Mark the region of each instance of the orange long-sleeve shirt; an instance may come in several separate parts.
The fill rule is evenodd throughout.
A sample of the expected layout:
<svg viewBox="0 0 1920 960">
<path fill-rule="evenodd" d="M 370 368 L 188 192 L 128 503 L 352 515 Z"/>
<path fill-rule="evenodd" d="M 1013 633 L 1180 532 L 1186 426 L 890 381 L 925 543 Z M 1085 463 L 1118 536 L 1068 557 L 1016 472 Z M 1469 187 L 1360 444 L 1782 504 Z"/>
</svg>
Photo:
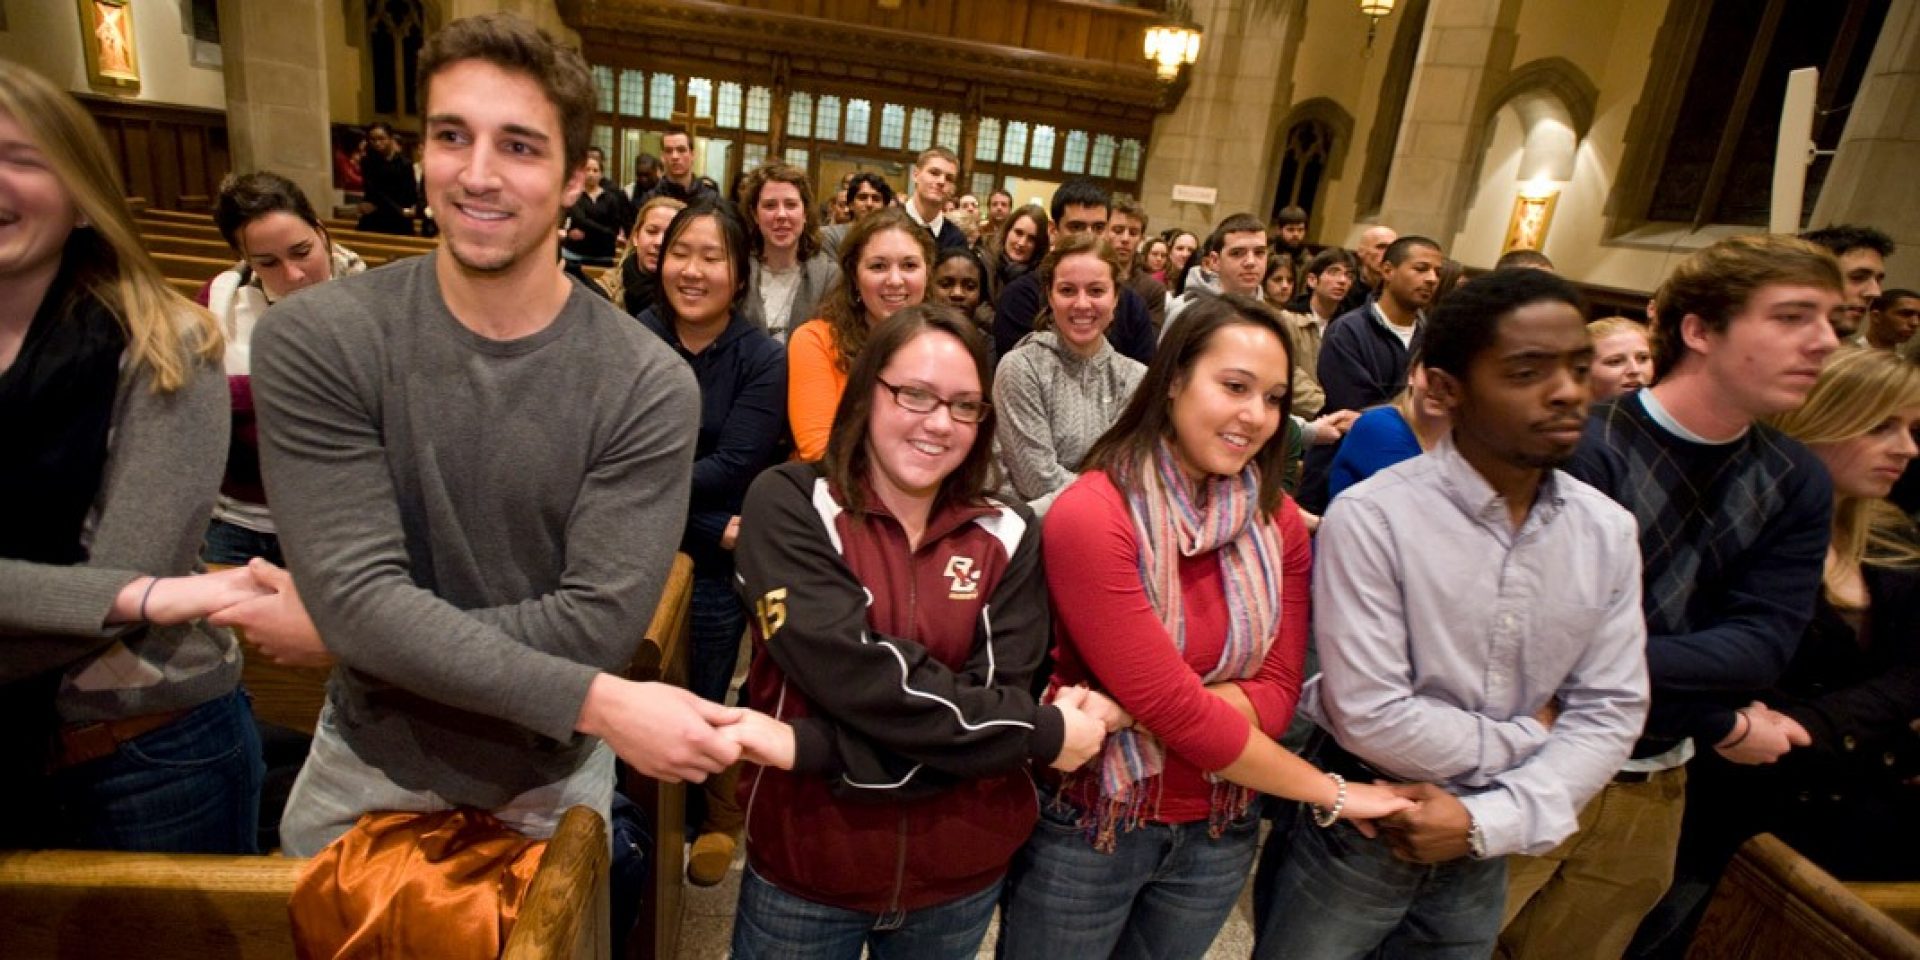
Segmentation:
<svg viewBox="0 0 1920 960">
<path fill-rule="evenodd" d="M 791 333 L 788 343 L 788 417 L 795 443 L 795 460 L 815 461 L 824 457 L 836 410 L 847 383 L 847 373 L 841 369 L 829 322 L 823 319 L 815 319 L 801 325 Z"/>
</svg>

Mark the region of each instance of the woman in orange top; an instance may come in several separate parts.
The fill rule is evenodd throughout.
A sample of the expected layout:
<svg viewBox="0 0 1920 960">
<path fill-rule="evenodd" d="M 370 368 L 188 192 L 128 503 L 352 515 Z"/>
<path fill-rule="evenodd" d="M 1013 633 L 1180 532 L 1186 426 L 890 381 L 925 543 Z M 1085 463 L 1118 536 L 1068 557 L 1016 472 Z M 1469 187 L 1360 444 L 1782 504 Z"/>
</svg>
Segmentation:
<svg viewBox="0 0 1920 960">
<path fill-rule="evenodd" d="M 848 374 L 871 329 L 904 308 L 921 303 L 925 297 L 930 264 L 935 252 L 932 236 L 900 208 L 891 206 L 858 221 L 849 231 L 840 248 L 841 281 L 822 298 L 818 317 L 794 329 L 788 343 L 788 416 L 798 460 L 821 460 Z"/>
</svg>

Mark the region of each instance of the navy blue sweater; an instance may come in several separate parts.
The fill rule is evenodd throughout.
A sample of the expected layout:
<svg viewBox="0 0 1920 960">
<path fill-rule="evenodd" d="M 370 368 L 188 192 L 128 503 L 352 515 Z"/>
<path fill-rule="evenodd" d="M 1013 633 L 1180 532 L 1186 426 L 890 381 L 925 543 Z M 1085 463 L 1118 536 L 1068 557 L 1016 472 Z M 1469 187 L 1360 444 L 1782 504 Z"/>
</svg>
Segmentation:
<svg viewBox="0 0 1920 960">
<path fill-rule="evenodd" d="M 1643 604 L 1647 619 L 1649 671 L 1654 694 L 1652 711 L 1635 757 L 1659 754 L 1690 735 L 1702 751 L 1724 739 L 1735 726 L 1734 712 L 1777 683 L 1793 657 L 1818 599 L 1831 522 L 1832 484 L 1824 467 L 1802 444 L 1758 423 L 1736 442 L 1708 445 L 1682 439 L 1655 422 L 1636 393 L 1594 406 L 1584 438 L 1567 472 L 1604 492 L 1636 515 L 1643 555 Z"/>
<path fill-rule="evenodd" d="M 1006 356 L 1033 327 L 1035 320 L 1045 304 L 1039 271 L 1034 271 L 1021 276 L 1002 290 L 995 304 L 994 338 L 996 356 Z M 1123 285 L 1112 322 L 1107 332 L 1107 339 L 1120 353 L 1144 364 L 1150 364 L 1157 342 L 1145 302 L 1131 288 Z"/>
<path fill-rule="evenodd" d="M 787 451 L 786 413 L 787 365 L 784 348 L 759 326 L 735 310 L 726 331 L 699 353 L 688 352 L 672 328 L 651 307 L 640 314 L 639 321 L 668 344 L 692 369 L 701 392 L 701 421 L 695 450 L 687 524 L 681 547 L 695 562 L 696 574 L 703 576 L 730 575 L 734 562 L 732 552 L 721 548 L 720 540 L 731 518 L 740 513 L 747 489 L 760 472 L 784 459 Z"/>
<path fill-rule="evenodd" d="M 1372 303 L 1340 315 L 1329 324 L 1321 345 L 1317 374 L 1326 396 L 1322 409 L 1323 414 L 1344 410 L 1363 410 L 1392 400 L 1406 385 L 1410 345 L 1405 344 L 1374 317 Z M 1417 328 L 1411 346 L 1418 346 L 1421 334 Z"/>
</svg>

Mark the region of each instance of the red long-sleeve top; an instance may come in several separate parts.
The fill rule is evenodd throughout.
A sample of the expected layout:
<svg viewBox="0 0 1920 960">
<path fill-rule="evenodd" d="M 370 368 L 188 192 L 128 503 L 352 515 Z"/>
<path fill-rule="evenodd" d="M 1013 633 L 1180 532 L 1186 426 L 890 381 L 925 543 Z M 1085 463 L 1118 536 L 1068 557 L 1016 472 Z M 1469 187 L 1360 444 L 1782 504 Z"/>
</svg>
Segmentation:
<svg viewBox="0 0 1920 960">
<path fill-rule="evenodd" d="M 1149 603 L 1139 572 L 1137 538 L 1125 498 L 1103 472 L 1088 472 L 1062 493 L 1045 518 L 1043 544 L 1047 578 L 1056 612 L 1055 685 L 1086 684 L 1111 696 L 1168 749 L 1159 802 L 1147 811 L 1150 821 L 1166 823 L 1200 822 L 1209 818 L 1212 788 L 1203 774 L 1224 768 L 1239 757 L 1253 731 L 1241 712 L 1206 689 L 1201 677 L 1219 661 L 1228 627 L 1225 587 L 1216 552 L 1180 559 L 1179 567 L 1186 634 L 1185 654 L 1177 649 Z M 1238 682 L 1255 709 L 1262 735 L 1276 737 L 1288 727 L 1299 698 L 1310 619 L 1311 550 L 1308 532 L 1290 497 L 1273 516 L 1282 545 L 1282 605 L 1275 638 L 1256 676 Z M 1095 808 L 1100 757 L 1093 759 L 1068 790 L 1068 798 L 1084 809 Z"/>
</svg>

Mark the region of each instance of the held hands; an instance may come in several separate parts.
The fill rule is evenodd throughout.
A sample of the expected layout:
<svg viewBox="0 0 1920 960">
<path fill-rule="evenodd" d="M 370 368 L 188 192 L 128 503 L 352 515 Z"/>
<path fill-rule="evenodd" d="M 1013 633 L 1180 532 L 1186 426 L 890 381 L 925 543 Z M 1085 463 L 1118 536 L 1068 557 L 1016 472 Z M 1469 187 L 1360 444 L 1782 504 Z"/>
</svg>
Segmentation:
<svg viewBox="0 0 1920 960">
<path fill-rule="evenodd" d="M 1381 818 L 1400 814 L 1418 809 L 1418 802 L 1386 786 L 1348 782 L 1346 801 L 1340 812 L 1341 817 L 1351 821 L 1354 827 L 1364 836 L 1371 838 L 1378 836 L 1379 828 L 1375 822 Z"/>
<path fill-rule="evenodd" d="M 1064 772 L 1070 772 L 1077 769 L 1099 753 L 1107 735 L 1106 724 L 1075 704 L 1082 699 L 1076 696 L 1064 700 L 1056 699 L 1053 704 L 1061 713 L 1064 723 L 1064 735 L 1061 748 L 1049 766 Z"/>
<path fill-rule="evenodd" d="M 232 605 L 266 595 L 270 592 L 270 588 L 259 585 L 247 569 L 235 568 L 215 572 L 175 577 L 143 577 L 135 579 L 120 590 L 110 611 L 108 623 L 117 624 L 144 622 L 155 625 L 174 625 L 200 619 Z"/>
<path fill-rule="evenodd" d="M 720 732 L 737 743 L 743 760 L 764 766 L 786 770 L 792 769 L 796 750 L 794 731 L 791 725 L 755 710 L 743 709 L 738 723 L 719 728 Z"/>
<path fill-rule="evenodd" d="M 1325 445 L 1335 443 L 1341 439 L 1359 416 L 1359 412 L 1352 410 L 1341 410 L 1321 416 L 1311 422 L 1314 445 Z"/>
<path fill-rule="evenodd" d="M 1469 855 L 1472 817 L 1457 797 L 1432 784 L 1420 783 L 1376 787 L 1416 803 L 1412 807 L 1381 819 L 1376 825 L 1397 858 L 1416 863 L 1435 864 L 1455 860 Z"/>
<path fill-rule="evenodd" d="M 575 729 L 604 740 L 619 757 L 644 775 L 671 782 L 688 781 L 698 783 L 725 769 L 743 755 L 743 740 L 774 754 L 779 749 L 771 732 L 758 729 L 745 733 L 726 733 L 723 729 L 746 720 L 747 711 L 712 703 L 686 690 L 661 683 L 628 681 L 603 672 L 592 680 Z"/>
<path fill-rule="evenodd" d="M 1064 701 L 1104 724 L 1107 734 L 1131 727 L 1134 721 L 1130 714 L 1109 697 L 1084 686 L 1074 686 L 1058 689 L 1052 702 L 1057 705 Z"/>
<path fill-rule="evenodd" d="M 729 521 L 720 539 L 722 549 L 732 551 L 735 547 L 739 536 L 741 517 L 735 514 Z"/>
<path fill-rule="evenodd" d="M 219 611 L 209 619 L 216 625 L 240 629 L 243 638 L 277 664 L 296 667 L 329 667 L 336 661 L 324 645 L 287 571 L 263 559 L 255 558 L 245 567 L 231 572 L 249 574 L 256 584 L 270 592 Z"/>
<path fill-rule="evenodd" d="M 1811 737 L 1801 724 L 1789 716 L 1775 711 L 1758 700 L 1738 712 L 1734 729 L 1715 749 L 1730 762 L 1752 765 L 1773 763 L 1794 747 L 1804 747 L 1811 744 Z"/>
</svg>

